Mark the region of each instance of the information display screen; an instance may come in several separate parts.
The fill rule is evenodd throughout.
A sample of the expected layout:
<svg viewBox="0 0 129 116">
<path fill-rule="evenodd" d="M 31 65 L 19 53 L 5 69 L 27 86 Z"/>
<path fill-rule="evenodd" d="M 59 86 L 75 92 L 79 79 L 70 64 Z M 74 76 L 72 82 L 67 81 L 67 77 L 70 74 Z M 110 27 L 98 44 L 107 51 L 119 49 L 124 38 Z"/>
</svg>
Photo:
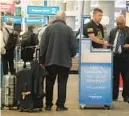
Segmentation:
<svg viewBox="0 0 129 116">
<path fill-rule="evenodd" d="M 126 12 L 129 12 L 129 1 L 126 1 Z"/>
<path fill-rule="evenodd" d="M 90 16 L 84 16 L 83 19 L 83 24 L 85 24 L 89 22 L 90 22 L 91 18 Z"/>
</svg>

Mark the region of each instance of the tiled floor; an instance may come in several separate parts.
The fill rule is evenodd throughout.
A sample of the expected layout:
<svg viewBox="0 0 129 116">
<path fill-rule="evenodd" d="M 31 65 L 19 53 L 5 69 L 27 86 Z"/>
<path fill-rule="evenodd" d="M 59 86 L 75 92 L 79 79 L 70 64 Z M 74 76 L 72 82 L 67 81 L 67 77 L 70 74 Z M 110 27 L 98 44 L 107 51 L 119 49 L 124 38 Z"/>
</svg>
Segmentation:
<svg viewBox="0 0 129 116">
<path fill-rule="evenodd" d="M 63 112 L 59 112 L 55 111 L 55 108 L 57 107 L 54 106 L 51 112 L 47 112 L 44 110 L 41 112 L 30 113 L 22 112 L 22 113 L 16 110 L 10 111 L 7 109 L 1 111 L 2 115 L 3 116 L 129 116 L 129 104 L 127 103 L 122 102 L 122 98 L 120 97 L 119 96 L 119 101 L 115 102 L 114 101 L 112 107 L 114 107 L 110 110 L 98 109 L 92 109 L 80 110 L 78 102 L 78 76 L 76 75 L 71 75 L 68 82 L 67 101 L 66 106 L 70 109 L 67 111 Z M 55 86 L 54 101 L 56 101 L 56 95 L 57 97 L 56 92 L 57 92 L 56 87 L 58 86 Z"/>
</svg>

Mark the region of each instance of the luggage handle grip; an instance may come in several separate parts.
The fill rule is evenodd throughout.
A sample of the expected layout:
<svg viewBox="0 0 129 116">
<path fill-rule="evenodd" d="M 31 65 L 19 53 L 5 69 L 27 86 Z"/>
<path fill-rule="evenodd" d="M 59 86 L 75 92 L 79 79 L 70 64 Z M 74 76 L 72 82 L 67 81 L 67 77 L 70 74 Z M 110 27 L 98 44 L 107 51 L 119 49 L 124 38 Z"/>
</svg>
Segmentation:
<svg viewBox="0 0 129 116">
<path fill-rule="evenodd" d="M 40 61 L 39 60 L 40 54 L 40 49 L 38 48 L 36 48 L 36 60 Z"/>
</svg>

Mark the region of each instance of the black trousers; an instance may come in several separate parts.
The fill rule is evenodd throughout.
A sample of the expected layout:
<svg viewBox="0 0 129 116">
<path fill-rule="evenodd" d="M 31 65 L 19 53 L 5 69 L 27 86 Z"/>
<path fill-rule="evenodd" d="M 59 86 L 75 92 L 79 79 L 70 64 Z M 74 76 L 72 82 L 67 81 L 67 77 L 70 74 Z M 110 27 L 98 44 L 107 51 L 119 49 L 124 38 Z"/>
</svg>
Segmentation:
<svg viewBox="0 0 129 116">
<path fill-rule="evenodd" d="M 126 76 L 126 87 L 127 93 L 127 97 L 129 97 L 129 68 Z M 129 65 L 129 59 L 128 61 L 128 67 Z"/>
<path fill-rule="evenodd" d="M 125 57 L 121 55 L 114 55 L 113 60 L 113 99 L 117 99 L 119 94 L 119 86 L 120 74 L 122 75 L 123 81 L 123 90 L 122 94 L 123 98 L 125 98 L 129 96 L 129 86 L 128 88 L 129 84 L 129 73 L 128 75 L 129 67 L 129 57 Z"/>
<path fill-rule="evenodd" d="M 64 106 L 66 99 L 66 93 L 67 83 L 69 71 L 69 68 L 64 67 L 55 65 L 50 66 L 46 67 L 46 69 L 48 72 L 48 76 L 46 78 L 46 106 L 50 106 L 50 107 L 54 104 L 52 103 L 53 99 L 53 89 L 56 78 L 57 76 L 58 78 L 58 98 L 56 104 L 56 105 L 61 107 Z"/>
<path fill-rule="evenodd" d="M 15 73 L 14 64 L 14 60 L 13 62 L 14 58 L 14 50 L 12 50 L 8 52 L 4 55 L 2 55 L 3 71 L 4 75 L 8 74 L 9 70 L 10 71 L 12 75 L 13 74 Z"/>
</svg>

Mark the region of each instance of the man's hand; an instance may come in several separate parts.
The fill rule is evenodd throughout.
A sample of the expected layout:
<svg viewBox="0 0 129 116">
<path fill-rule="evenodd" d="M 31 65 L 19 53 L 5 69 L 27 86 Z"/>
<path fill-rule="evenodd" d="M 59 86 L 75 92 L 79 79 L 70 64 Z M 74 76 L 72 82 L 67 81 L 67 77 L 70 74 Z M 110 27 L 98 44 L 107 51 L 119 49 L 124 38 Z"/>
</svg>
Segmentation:
<svg viewBox="0 0 129 116">
<path fill-rule="evenodd" d="M 6 54 L 6 50 L 5 47 L 2 47 L 1 49 L 1 53 L 2 55 Z"/>
<path fill-rule="evenodd" d="M 106 46 L 110 46 L 109 42 L 108 41 L 104 41 L 103 45 Z"/>
<path fill-rule="evenodd" d="M 126 48 L 129 48 L 129 44 L 126 44 L 122 47 Z"/>
</svg>

